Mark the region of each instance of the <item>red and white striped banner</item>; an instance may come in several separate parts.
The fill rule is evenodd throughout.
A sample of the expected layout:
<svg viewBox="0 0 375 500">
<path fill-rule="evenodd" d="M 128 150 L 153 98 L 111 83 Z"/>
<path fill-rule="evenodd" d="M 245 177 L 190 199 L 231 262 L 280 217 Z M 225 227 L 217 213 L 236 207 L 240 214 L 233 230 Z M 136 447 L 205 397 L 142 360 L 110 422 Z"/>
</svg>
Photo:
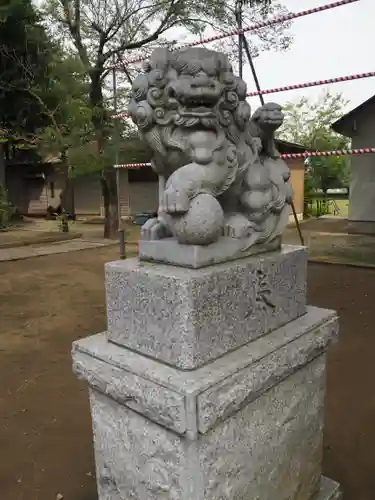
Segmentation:
<svg viewBox="0 0 375 500">
<path fill-rule="evenodd" d="M 132 163 L 128 164 L 124 164 L 114 165 L 114 168 L 118 168 L 133 169 L 137 169 L 142 167 L 151 166 L 151 163 Z"/>
<path fill-rule="evenodd" d="M 286 91 L 299 89 L 335 83 L 338 83 L 355 80 L 372 77 L 375 77 L 375 71 L 371 72 L 367 72 L 358 74 L 353 74 L 334 78 L 322 80 L 313 81 L 304 83 L 285 86 L 277 88 L 263 90 L 251 92 L 247 93 L 247 97 L 251 97 L 256 96 L 260 94 L 264 95 L 267 94 L 277 93 Z"/>
<path fill-rule="evenodd" d="M 301 153 L 289 153 L 283 154 L 280 156 L 284 159 L 293 159 L 315 157 L 340 156 L 355 155 L 367 154 L 371 153 L 375 153 L 375 148 L 361 148 L 359 149 L 340 150 L 334 151 L 314 151 L 308 152 L 308 151 Z"/>
<path fill-rule="evenodd" d="M 375 148 L 361 148 L 359 149 L 340 150 L 334 151 L 308 151 L 301 153 L 289 153 L 281 154 L 281 159 L 299 159 L 313 157 L 341 156 L 353 155 L 370 154 L 375 153 Z M 128 164 L 124 164 L 114 165 L 114 168 L 135 169 L 143 167 L 151 166 L 151 163 L 132 163 Z"/>
<path fill-rule="evenodd" d="M 302 83 L 270 89 L 263 90 L 252 92 L 246 93 L 247 97 L 253 97 L 261 94 L 263 95 L 287 91 L 312 87 L 317 86 L 343 82 L 357 80 L 365 78 L 375 77 L 375 71 L 371 72 L 367 72 L 356 74 L 354 74 L 328 79 Z M 129 118 L 131 116 L 126 113 L 120 113 L 112 116 L 113 119 Z"/>
<path fill-rule="evenodd" d="M 302 17 L 321 12 L 352 3 L 358 2 L 360 0 L 341 0 L 334 2 L 306 10 L 295 13 L 291 13 L 260 22 L 250 26 L 246 27 L 241 30 L 234 30 L 230 32 L 223 33 L 209 37 L 176 47 L 174 50 L 178 50 L 220 40 L 229 37 L 235 36 L 241 33 L 245 33 L 255 31 L 270 26 Z M 148 59 L 149 55 L 122 61 L 125 65 L 138 63 Z M 121 63 L 117 63 L 114 67 L 121 69 Z"/>
</svg>

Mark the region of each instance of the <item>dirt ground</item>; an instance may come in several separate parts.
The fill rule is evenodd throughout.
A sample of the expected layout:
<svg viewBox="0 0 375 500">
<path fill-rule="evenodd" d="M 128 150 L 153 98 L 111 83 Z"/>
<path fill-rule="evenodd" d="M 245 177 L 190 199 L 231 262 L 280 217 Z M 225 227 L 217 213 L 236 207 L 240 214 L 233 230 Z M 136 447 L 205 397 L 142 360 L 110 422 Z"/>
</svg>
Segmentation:
<svg viewBox="0 0 375 500">
<path fill-rule="evenodd" d="M 30 246 L 65 241 L 75 239 L 79 237 L 80 233 L 69 233 L 46 231 L 48 232 L 13 229 L 12 230 L 0 232 L 0 249 L 19 247 Z"/>
<path fill-rule="evenodd" d="M 348 224 L 347 219 L 336 217 L 332 218 L 316 218 L 305 221 L 301 224 L 301 228 L 304 239 L 304 243 L 308 248 L 310 261 L 324 262 L 356 265 L 363 266 L 375 267 L 375 237 L 370 235 L 347 234 Z M 283 237 L 284 243 L 301 245 L 297 229 L 293 226 L 288 226 L 284 232 Z"/>
<path fill-rule="evenodd" d="M 348 220 L 344 218 L 338 217 L 324 217 L 320 218 L 312 218 L 304 221 L 300 224 L 301 230 L 306 240 L 307 240 L 310 233 L 333 233 L 331 234 L 340 233 L 347 233 L 348 225 Z M 290 224 L 285 230 L 285 234 L 288 236 L 293 235 L 295 236 L 296 240 L 298 240 L 298 233 L 296 228 L 294 224 Z"/>
<path fill-rule="evenodd" d="M 21 261 L 0 263 L 0 498 L 6 500 L 55 500 L 58 493 L 63 494 L 65 500 L 96 500 L 91 428 L 86 385 L 76 380 L 71 372 L 70 349 L 73 340 L 105 329 L 105 308 L 103 284 L 103 262 L 117 258 L 117 248 L 108 247 L 97 250 L 90 250 L 37 258 Z M 373 314 L 375 291 L 375 270 L 316 264 L 309 264 L 309 300 L 311 304 L 338 310 L 341 318 L 341 341 L 331 349 L 329 356 L 325 438 L 324 470 L 327 475 L 341 482 L 345 493 L 344 500 L 374 500 L 375 482 L 375 395 L 373 384 L 375 379 Z"/>
</svg>

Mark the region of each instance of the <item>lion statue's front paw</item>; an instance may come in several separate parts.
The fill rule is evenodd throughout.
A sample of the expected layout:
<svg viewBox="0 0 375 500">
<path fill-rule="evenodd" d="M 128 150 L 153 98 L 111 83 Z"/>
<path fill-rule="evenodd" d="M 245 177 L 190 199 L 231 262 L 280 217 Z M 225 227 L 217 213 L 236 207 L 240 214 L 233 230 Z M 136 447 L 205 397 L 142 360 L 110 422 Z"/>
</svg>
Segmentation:
<svg viewBox="0 0 375 500">
<path fill-rule="evenodd" d="M 170 190 L 167 189 L 164 194 L 160 207 L 163 212 L 170 214 L 181 214 L 185 213 L 189 210 L 190 202 L 188 195 L 184 191 Z"/>
<path fill-rule="evenodd" d="M 226 218 L 223 229 L 223 236 L 225 236 L 237 239 L 247 238 L 254 230 L 254 226 L 244 215 L 240 213 L 236 213 L 231 215 Z"/>
<path fill-rule="evenodd" d="M 169 230 L 164 223 L 157 218 L 153 218 L 148 220 L 142 227 L 141 230 L 141 239 L 150 241 L 151 240 L 158 240 L 172 236 Z"/>
</svg>

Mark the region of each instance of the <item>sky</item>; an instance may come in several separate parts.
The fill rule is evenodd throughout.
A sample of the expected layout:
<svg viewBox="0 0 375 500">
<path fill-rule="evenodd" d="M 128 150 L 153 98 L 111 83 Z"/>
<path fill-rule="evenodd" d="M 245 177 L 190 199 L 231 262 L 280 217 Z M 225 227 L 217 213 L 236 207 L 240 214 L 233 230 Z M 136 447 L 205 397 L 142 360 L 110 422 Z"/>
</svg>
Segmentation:
<svg viewBox="0 0 375 500">
<path fill-rule="evenodd" d="M 266 89 L 365 72 L 375 71 L 375 0 L 361 0 L 357 2 L 294 20 L 291 29 L 295 41 L 287 52 L 265 52 L 254 60 L 261 88 Z M 342 92 L 346 100 L 350 101 L 345 111 L 348 111 L 375 94 L 375 77 L 365 79 L 267 95 L 266 101 L 275 101 L 282 105 L 290 101 L 296 101 L 304 96 L 314 100 L 319 98 L 326 89 L 336 92 Z M 291 12 L 297 12 L 334 2 L 328 0 L 279 0 Z M 249 67 L 244 68 L 244 78 L 248 85 L 248 92 L 256 90 Z M 259 97 L 248 99 L 253 109 L 259 105 Z M 250 32 L 247 36 L 252 37 Z"/>
<path fill-rule="evenodd" d="M 291 31 L 295 37 L 290 49 L 284 52 L 265 52 L 254 60 L 261 88 L 266 89 L 365 72 L 375 71 L 375 0 L 361 0 L 357 2 L 293 20 Z M 275 101 L 282 105 L 290 101 L 297 101 L 304 96 L 314 100 L 319 98 L 325 90 L 343 93 L 345 99 L 350 101 L 344 111 L 349 111 L 375 94 L 375 77 L 365 79 L 267 95 L 266 101 Z M 329 3 L 334 3 L 334 0 L 278 0 L 291 12 L 298 12 Z M 244 69 L 244 78 L 247 83 L 249 92 L 256 90 L 250 69 L 247 64 Z M 172 37 L 186 43 L 197 38 L 179 30 L 178 37 L 175 31 Z M 259 106 L 259 97 L 252 97 L 249 101 L 253 109 Z M 33 0 L 38 6 L 42 0 Z M 213 34 L 207 31 L 207 36 Z M 246 35 L 251 38 L 251 32 Z"/>
<path fill-rule="evenodd" d="M 331 78 L 357 73 L 375 71 L 375 31 L 374 27 L 375 13 L 375 0 L 362 0 L 354 3 L 294 20 L 291 30 L 294 35 L 294 42 L 290 49 L 283 53 L 269 52 L 259 56 L 255 62 L 261 88 L 267 89 L 291 84 Z M 375 77 L 360 80 L 274 94 L 272 98 L 281 104 L 291 100 L 297 100 L 304 96 L 315 99 L 326 89 L 342 93 L 349 102 L 347 110 L 351 109 L 375 94 Z M 291 11 L 301 11 L 332 2 L 312 0 L 285 0 L 281 2 Z M 245 78 L 250 91 L 256 90 L 250 70 L 246 69 Z M 257 105 L 259 99 L 252 98 L 251 103 Z"/>
</svg>

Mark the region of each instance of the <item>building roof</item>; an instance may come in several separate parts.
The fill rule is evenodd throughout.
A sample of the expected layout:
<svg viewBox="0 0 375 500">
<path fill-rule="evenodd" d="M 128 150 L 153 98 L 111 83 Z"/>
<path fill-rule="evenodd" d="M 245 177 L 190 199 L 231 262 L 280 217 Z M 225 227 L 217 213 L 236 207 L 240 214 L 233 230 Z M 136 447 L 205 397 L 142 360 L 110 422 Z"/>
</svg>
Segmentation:
<svg viewBox="0 0 375 500">
<path fill-rule="evenodd" d="M 297 153 L 304 152 L 310 149 L 300 144 L 294 143 L 287 141 L 279 139 L 276 139 L 276 144 L 278 149 L 280 153 L 284 154 L 285 153 Z"/>
<path fill-rule="evenodd" d="M 127 153 L 127 161 L 130 163 L 139 163 L 148 162 L 151 155 L 151 149 L 135 137 L 131 137 L 122 140 L 119 145 L 120 153 L 123 152 Z M 44 153 L 38 162 L 34 157 L 15 158 L 6 160 L 6 164 L 9 166 L 14 165 L 32 165 L 36 166 L 40 165 L 57 164 L 61 162 L 60 156 L 53 153 Z M 310 150 L 303 145 L 279 139 L 276 139 L 276 147 L 281 154 L 290 153 L 301 153 Z M 93 142 L 87 142 L 83 148 L 87 154 L 96 154 L 96 144 Z M 129 156 L 129 145 L 132 152 Z M 21 150 L 24 153 L 28 150 Z M 1 127 L 0 129 L 0 138 L 1 136 Z M 71 158 L 73 162 L 75 160 Z"/>
<path fill-rule="evenodd" d="M 375 103 L 375 95 L 374 95 L 362 103 L 358 106 L 347 113 L 331 125 L 331 128 L 336 132 L 346 136 L 351 137 L 355 127 L 353 127 L 355 121 L 359 114 L 363 112 L 367 107 Z"/>
</svg>

